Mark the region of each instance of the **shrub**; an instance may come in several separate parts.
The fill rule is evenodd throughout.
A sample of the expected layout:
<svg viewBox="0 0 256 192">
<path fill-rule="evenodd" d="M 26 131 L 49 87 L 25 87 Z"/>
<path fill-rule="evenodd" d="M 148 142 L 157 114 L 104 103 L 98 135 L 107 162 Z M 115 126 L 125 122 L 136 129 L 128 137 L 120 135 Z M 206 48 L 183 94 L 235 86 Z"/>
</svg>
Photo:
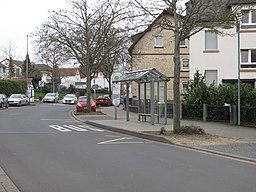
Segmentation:
<svg viewBox="0 0 256 192">
<path fill-rule="evenodd" d="M 0 87 L 1 93 L 3 93 L 9 96 L 12 94 L 17 93 L 25 93 L 26 91 L 26 82 L 22 80 L 0 80 Z"/>
<path fill-rule="evenodd" d="M 176 134 L 183 135 L 205 135 L 206 133 L 203 129 L 198 126 L 191 125 L 187 125 L 185 126 L 181 126 L 181 127 L 174 130 L 175 135 Z"/>
</svg>

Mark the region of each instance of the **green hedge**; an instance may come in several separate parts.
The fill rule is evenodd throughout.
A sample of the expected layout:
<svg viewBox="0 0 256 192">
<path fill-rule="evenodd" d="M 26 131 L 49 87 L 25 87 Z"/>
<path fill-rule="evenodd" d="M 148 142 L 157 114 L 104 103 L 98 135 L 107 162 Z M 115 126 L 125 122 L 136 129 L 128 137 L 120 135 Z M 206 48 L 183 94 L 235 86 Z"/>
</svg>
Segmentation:
<svg viewBox="0 0 256 192">
<path fill-rule="evenodd" d="M 5 95 L 10 96 L 12 94 L 16 93 L 20 93 L 24 94 L 26 91 L 26 82 L 22 80 L 0 80 L 0 93 L 7 94 Z"/>
</svg>

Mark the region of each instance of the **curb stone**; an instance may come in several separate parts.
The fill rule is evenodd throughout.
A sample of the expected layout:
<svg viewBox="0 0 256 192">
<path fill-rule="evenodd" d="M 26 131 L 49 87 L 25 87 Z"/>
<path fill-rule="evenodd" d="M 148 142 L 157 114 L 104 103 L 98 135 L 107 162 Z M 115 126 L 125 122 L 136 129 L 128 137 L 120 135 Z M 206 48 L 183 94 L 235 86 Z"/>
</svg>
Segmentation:
<svg viewBox="0 0 256 192">
<path fill-rule="evenodd" d="M 20 191 L 10 179 L 6 174 L 2 168 L 0 166 L 0 192 L 20 192 Z"/>
<path fill-rule="evenodd" d="M 175 144 L 173 142 L 163 137 L 156 136 L 142 133 L 138 132 L 137 132 L 126 130 L 121 129 L 110 126 L 108 126 L 104 125 L 89 121 L 85 121 L 84 123 L 94 126 L 96 126 L 100 128 L 115 132 L 116 132 L 133 136 L 138 137 L 144 139 L 146 139 L 163 143 L 171 144 Z"/>
</svg>

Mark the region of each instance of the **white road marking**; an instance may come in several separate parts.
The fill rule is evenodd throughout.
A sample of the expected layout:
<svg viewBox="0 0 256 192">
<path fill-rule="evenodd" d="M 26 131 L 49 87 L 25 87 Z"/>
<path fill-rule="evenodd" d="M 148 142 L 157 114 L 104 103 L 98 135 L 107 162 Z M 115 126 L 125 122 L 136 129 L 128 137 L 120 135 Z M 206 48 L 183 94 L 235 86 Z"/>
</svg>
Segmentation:
<svg viewBox="0 0 256 192">
<path fill-rule="evenodd" d="M 66 124 L 62 125 L 50 125 L 48 126 L 59 131 L 64 132 L 74 131 L 85 132 L 89 130 L 97 132 L 103 132 L 105 131 L 100 129 L 94 128 L 92 128 L 88 126 L 82 125 L 69 125 Z M 86 130 L 85 128 L 86 126 Z"/>
<path fill-rule="evenodd" d="M 77 131 L 85 131 L 83 132 L 87 131 L 88 131 L 88 130 L 80 128 L 81 127 L 77 127 L 73 125 L 63 125 L 64 127 Z"/>
<path fill-rule="evenodd" d="M 104 130 L 95 128 L 90 128 L 92 127 L 82 125 L 78 125 L 79 127 L 83 127 L 84 129 L 84 127 L 90 130 L 100 132 L 104 132 Z"/>
<path fill-rule="evenodd" d="M 64 132 L 69 132 L 72 130 L 68 129 L 67 129 L 61 126 L 57 125 L 49 125 L 50 127 L 59 131 Z"/>
<path fill-rule="evenodd" d="M 151 143 L 147 141 L 123 141 L 126 140 L 130 140 L 133 138 L 125 137 L 121 137 L 123 138 L 114 139 L 106 141 L 100 142 L 98 143 L 99 145 L 108 144 L 106 145 L 111 144 L 138 144 Z"/>
</svg>

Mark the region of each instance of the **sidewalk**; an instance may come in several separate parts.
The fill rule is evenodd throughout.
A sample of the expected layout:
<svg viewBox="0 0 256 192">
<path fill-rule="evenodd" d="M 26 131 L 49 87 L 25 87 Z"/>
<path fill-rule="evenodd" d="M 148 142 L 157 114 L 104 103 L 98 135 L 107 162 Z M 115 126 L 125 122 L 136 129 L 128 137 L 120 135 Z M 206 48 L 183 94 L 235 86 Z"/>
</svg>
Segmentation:
<svg viewBox="0 0 256 192">
<path fill-rule="evenodd" d="M 148 139 L 155 140 L 160 142 L 176 144 L 174 140 L 167 140 L 166 138 L 157 136 L 153 136 L 143 133 L 149 131 L 159 131 L 163 127 L 167 130 L 172 130 L 173 119 L 168 118 L 167 125 L 159 124 L 151 125 L 150 122 L 144 122 L 138 121 L 138 114 L 129 111 L 129 121 L 126 121 L 126 111 L 122 109 L 122 106 L 117 108 L 117 120 L 115 120 L 115 106 L 109 107 L 102 107 L 100 110 L 106 115 L 80 115 L 74 116 L 77 120 L 109 130 L 131 135 Z M 181 120 L 181 125 L 192 125 L 199 126 L 204 129 L 207 133 L 211 134 L 225 137 L 232 138 L 239 141 L 239 143 L 208 145 L 200 146 L 200 149 L 210 151 L 214 153 L 221 153 L 227 155 L 229 155 L 243 159 L 243 158 L 251 160 L 256 162 L 256 128 L 252 128 L 240 126 L 232 126 L 227 124 L 221 123 L 211 122 L 207 122 L 188 120 Z"/>
</svg>

